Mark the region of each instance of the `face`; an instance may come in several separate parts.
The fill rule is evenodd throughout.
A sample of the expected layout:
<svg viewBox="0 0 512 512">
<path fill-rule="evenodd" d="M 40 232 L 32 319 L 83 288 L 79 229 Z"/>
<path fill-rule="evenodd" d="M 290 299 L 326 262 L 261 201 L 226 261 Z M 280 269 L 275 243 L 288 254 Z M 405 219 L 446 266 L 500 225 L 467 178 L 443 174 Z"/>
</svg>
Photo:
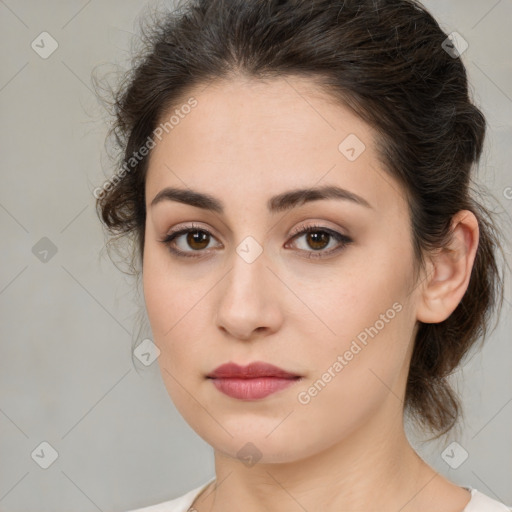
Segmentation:
<svg viewBox="0 0 512 512">
<path fill-rule="evenodd" d="M 398 416 L 406 379 L 416 321 L 414 308 L 413 253 L 407 206 L 402 189 L 382 168 L 374 148 L 374 131 L 346 108 L 331 101 L 308 80 L 287 78 L 264 83 L 235 81 L 217 83 L 192 92 L 197 104 L 163 135 L 152 151 L 146 182 L 147 215 L 143 267 L 144 296 L 155 343 L 161 351 L 158 361 L 166 389 L 180 413 L 197 433 L 218 451 L 236 458 L 240 450 L 254 450 L 261 462 L 282 462 L 298 460 L 334 446 L 359 432 Z M 237 398 L 221 392 L 207 374 L 228 361 L 243 366 L 256 361 L 269 363 L 299 377 L 263 398 Z M 166 187 L 208 195 L 217 202 L 215 211 L 188 203 L 186 196 L 162 199 L 152 204 L 155 197 Z M 301 202 L 271 199 L 298 189 L 337 187 L 347 192 Z M 175 235 L 170 242 L 163 242 L 169 234 Z"/>
</svg>

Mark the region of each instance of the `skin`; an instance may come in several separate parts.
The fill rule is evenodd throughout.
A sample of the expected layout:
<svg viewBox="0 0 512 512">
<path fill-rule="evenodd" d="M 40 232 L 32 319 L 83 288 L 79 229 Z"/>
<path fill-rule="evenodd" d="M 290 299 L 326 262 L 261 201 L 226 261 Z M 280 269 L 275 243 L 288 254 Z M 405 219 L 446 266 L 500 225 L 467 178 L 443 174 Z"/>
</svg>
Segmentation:
<svg viewBox="0 0 512 512">
<path fill-rule="evenodd" d="M 193 504 L 198 512 L 323 510 L 327 511 L 352 510 L 461 512 L 470 499 L 470 493 L 441 476 L 417 455 L 405 436 L 403 422 L 403 397 L 417 322 L 441 322 L 451 314 L 466 292 L 478 242 L 478 223 L 472 212 L 461 211 L 453 218 L 453 244 L 446 250 L 434 254 L 416 283 L 413 272 L 414 257 L 407 205 L 402 188 L 384 171 L 375 151 L 373 130 L 350 111 L 323 94 L 315 84 L 305 78 L 289 77 L 266 82 L 233 79 L 199 87 L 190 92 L 199 104 L 152 149 L 146 183 L 147 218 L 143 267 L 144 296 L 155 343 L 161 351 L 158 361 L 167 392 L 186 421 L 214 450 L 217 487 L 209 486 Z M 205 374 L 229 360 L 241 365 L 263 360 L 303 377 L 301 381 L 266 398 L 250 402 L 231 398 L 217 390 Z M 289 190 L 330 184 L 340 186 L 366 199 L 372 208 L 337 199 L 319 200 L 272 215 L 265 206 L 270 196 Z M 403 307 L 308 404 L 300 404 L 297 396 L 319 379 L 362 331 L 371 326 L 397 302 Z M 161 189 L 171 186 L 210 194 L 226 204 L 223 215 L 181 203 L 167 200 L 151 207 L 151 201 Z M 187 244 L 186 234 L 175 240 L 174 247 L 202 257 L 190 258 L 175 256 L 161 241 L 172 228 L 190 227 L 191 222 L 212 233 L 205 243 Z M 316 246 L 308 235 L 290 236 L 295 227 L 317 225 L 351 237 L 352 242 L 328 256 L 328 252 L 341 246 L 332 236 Z M 367 147 L 355 161 L 349 161 L 337 146 L 350 134 L 355 134 Z M 235 249 L 250 235 L 264 251 L 250 264 Z M 250 441 L 262 458 L 250 466 L 236 454 Z M 323 253 L 325 258 L 307 258 L 312 253 Z"/>
</svg>

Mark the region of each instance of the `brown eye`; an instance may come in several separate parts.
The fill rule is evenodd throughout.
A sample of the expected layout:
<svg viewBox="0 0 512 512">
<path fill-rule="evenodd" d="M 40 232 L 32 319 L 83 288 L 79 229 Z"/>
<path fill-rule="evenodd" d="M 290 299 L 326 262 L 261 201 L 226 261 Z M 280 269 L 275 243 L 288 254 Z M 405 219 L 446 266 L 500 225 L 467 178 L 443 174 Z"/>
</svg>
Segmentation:
<svg viewBox="0 0 512 512">
<path fill-rule="evenodd" d="M 188 246 L 195 250 L 199 250 L 204 249 L 208 246 L 209 240 L 209 233 L 202 231 L 187 231 L 186 242 Z"/>
<path fill-rule="evenodd" d="M 319 226 L 308 226 L 293 235 L 293 240 L 299 239 L 304 237 L 305 243 L 305 247 L 300 248 L 301 252 L 307 253 L 307 257 L 312 258 L 319 258 L 326 257 L 343 249 L 352 242 L 352 239 L 342 234 L 327 228 Z M 336 242 L 338 246 L 330 250 L 323 250 L 330 245 L 329 244 L 332 239 Z"/>
<path fill-rule="evenodd" d="M 316 250 L 320 250 L 324 248 L 328 245 L 329 240 L 332 236 L 325 232 L 310 232 L 306 234 L 306 238 L 308 245 L 312 248 Z"/>
<path fill-rule="evenodd" d="M 167 246 L 171 253 L 184 257 L 199 257 L 208 252 L 207 249 L 213 237 L 213 235 L 207 230 L 194 225 L 178 230 L 169 234 L 162 240 L 159 241 Z"/>
</svg>

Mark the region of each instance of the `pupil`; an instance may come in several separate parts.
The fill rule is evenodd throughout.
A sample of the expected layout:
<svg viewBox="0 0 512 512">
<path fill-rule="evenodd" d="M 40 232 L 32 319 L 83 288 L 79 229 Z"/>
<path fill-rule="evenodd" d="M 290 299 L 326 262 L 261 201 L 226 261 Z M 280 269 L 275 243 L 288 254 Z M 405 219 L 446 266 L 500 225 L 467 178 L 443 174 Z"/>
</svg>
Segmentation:
<svg viewBox="0 0 512 512">
<path fill-rule="evenodd" d="M 326 239 L 330 236 L 326 233 L 322 232 L 319 232 L 315 233 L 309 233 L 308 236 L 311 240 L 312 238 L 314 243 L 310 244 L 312 248 L 317 249 L 322 249 L 326 245 L 321 243 L 326 241 Z M 317 245 L 320 240 L 320 244 L 319 246 Z M 317 234 L 320 233 L 322 234 Z"/>
<path fill-rule="evenodd" d="M 208 235 L 205 233 L 200 231 L 197 231 L 193 232 L 189 232 L 187 236 L 187 243 L 193 248 L 198 250 L 203 248 L 207 246 L 208 244 Z M 200 243 L 200 247 L 194 247 L 195 242 L 196 243 Z M 203 245 L 201 245 L 201 242 L 203 242 Z M 204 245 L 205 240 L 206 244 Z"/>
</svg>

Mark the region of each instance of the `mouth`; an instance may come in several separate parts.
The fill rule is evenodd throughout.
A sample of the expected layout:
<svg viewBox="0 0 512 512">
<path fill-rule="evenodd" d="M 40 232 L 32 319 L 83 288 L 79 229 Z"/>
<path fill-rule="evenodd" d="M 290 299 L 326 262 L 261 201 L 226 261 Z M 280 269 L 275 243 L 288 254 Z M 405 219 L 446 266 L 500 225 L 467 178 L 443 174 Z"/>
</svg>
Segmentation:
<svg viewBox="0 0 512 512">
<path fill-rule="evenodd" d="M 222 365 L 206 376 L 208 377 L 219 391 L 233 398 L 244 400 L 255 400 L 264 398 L 272 394 L 285 389 L 302 380 L 302 376 L 287 371 L 271 364 L 262 362 L 255 362 L 245 366 L 241 366 L 231 362 Z"/>
</svg>

